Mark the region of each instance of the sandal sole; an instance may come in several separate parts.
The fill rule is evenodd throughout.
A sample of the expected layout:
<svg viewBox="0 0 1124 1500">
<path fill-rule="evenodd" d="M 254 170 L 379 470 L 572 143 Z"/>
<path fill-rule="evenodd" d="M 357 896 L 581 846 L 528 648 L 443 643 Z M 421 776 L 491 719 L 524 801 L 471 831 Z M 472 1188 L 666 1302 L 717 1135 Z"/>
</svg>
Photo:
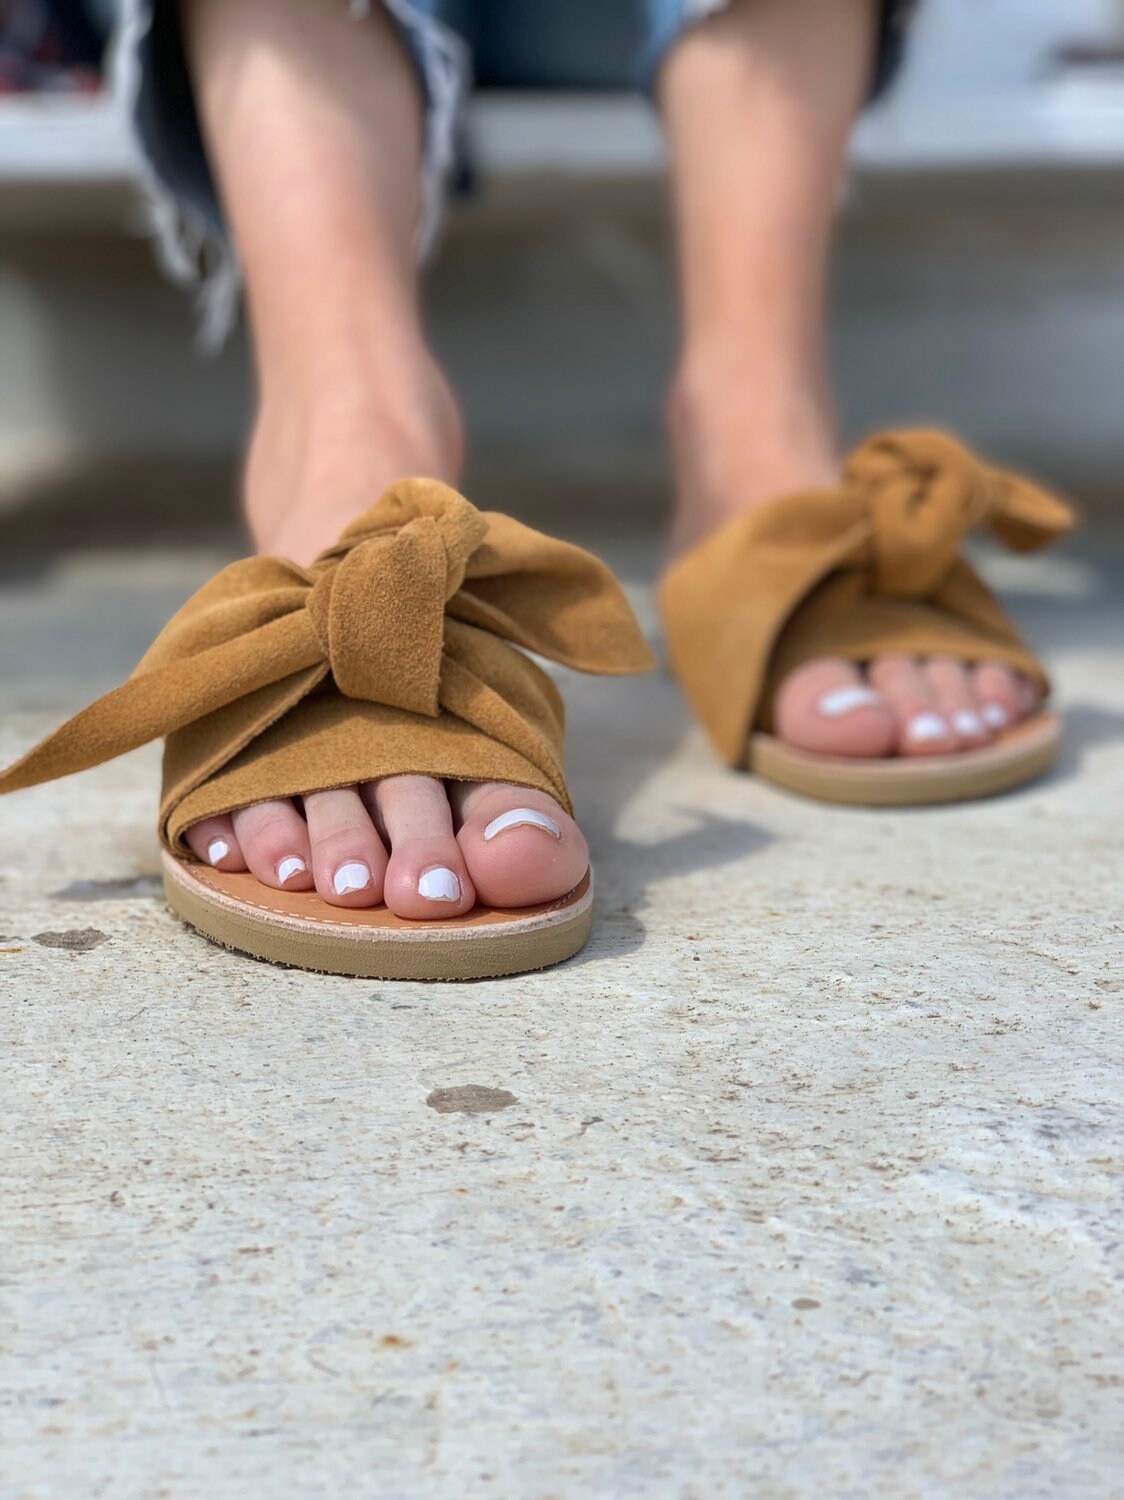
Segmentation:
<svg viewBox="0 0 1124 1500">
<path fill-rule="evenodd" d="M 940 756 L 863 759 L 817 755 L 790 747 L 770 735 L 755 732 L 750 738 L 747 768 L 769 781 L 810 798 L 833 803 L 879 807 L 929 805 L 979 799 L 1013 789 L 1038 777 L 1056 761 L 1061 742 L 1062 724 L 1057 715 L 1041 713 L 1010 729 L 985 748 Z"/>
<path fill-rule="evenodd" d="M 319 972 L 384 980 L 460 981 L 517 974 L 546 968 L 574 956 L 586 943 L 592 926 L 592 876 L 590 871 L 573 891 L 554 902 L 512 911 L 478 906 L 462 917 L 428 922 L 402 920 L 383 907 L 364 909 L 332 908 L 314 892 L 291 893 L 264 887 L 249 873 L 230 874 L 162 852 L 165 896 L 172 911 L 203 936 L 229 949 L 278 964 Z"/>
</svg>

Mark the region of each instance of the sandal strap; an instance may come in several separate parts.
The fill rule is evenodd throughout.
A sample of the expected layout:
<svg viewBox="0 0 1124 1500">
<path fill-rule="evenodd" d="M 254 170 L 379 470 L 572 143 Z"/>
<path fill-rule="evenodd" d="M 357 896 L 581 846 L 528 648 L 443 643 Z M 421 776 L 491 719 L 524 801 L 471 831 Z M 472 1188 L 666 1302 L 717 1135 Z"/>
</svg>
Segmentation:
<svg viewBox="0 0 1124 1500">
<path fill-rule="evenodd" d="M 751 730 L 770 727 L 773 692 L 793 667 L 819 656 L 838 654 L 860 662 L 880 653 L 949 654 L 967 660 L 999 659 L 1046 683 L 1045 674 L 981 579 L 960 554 L 967 533 L 982 524 L 1013 551 L 1036 551 L 1070 530 L 1075 520 L 1069 507 L 1028 480 L 984 464 L 956 440 L 938 431 L 886 433 L 865 443 L 849 458 L 840 487 L 786 496 L 738 516 L 674 564 L 661 583 L 660 603 L 673 670 L 721 756 L 732 765 L 743 765 Z"/>
<path fill-rule="evenodd" d="M 167 738 L 161 832 L 167 846 L 182 849 L 180 808 L 190 796 L 194 822 L 205 785 L 236 771 L 242 803 L 391 774 L 439 774 L 501 780 L 522 764 L 526 784 L 542 785 L 569 806 L 562 768 L 562 710 L 551 681 L 518 647 L 581 671 L 617 676 L 649 669 L 654 662 L 621 588 L 605 564 L 576 546 L 547 537 L 503 515 L 479 511 L 454 490 L 434 480 L 410 479 L 395 484 L 306 569 L 279 557 L 254 557 L 230 565 L 190 598 L 166 626 L 127 681 L 66 723 L 0 775 L 0 794 L 83 770 L 158 738 Z M 359 774 L 356 725 L 385 728 L 394 753 L 371 744 L 370 772 Z M 301 719 L 320 726 L 314 755 L 301 756 Z M 414 752 L 410 726 L 425 722 L 434 725 Z M 459 772 L 455 746 L 476 741 Z"/>
</svg>

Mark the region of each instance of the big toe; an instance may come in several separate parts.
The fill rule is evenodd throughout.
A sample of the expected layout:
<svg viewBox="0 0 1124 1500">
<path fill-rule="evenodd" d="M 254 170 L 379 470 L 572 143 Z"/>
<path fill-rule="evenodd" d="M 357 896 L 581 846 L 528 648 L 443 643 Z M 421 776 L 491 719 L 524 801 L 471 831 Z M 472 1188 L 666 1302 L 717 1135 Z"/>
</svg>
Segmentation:
<svg viewBox="0 0 1124 1500">
<path fill-rule="evenodd" d="M 813 753 L 858 757 L 881 757 L 892 753 L 896 739 L 896 719 L 883 694 L 850 662 L 839 659 L 823 658 L 806 664 L 789 673 L 778 691 L 774 715 L 779 738 L 788 744 Z"/>
<path fill-rule="evenodd" d="M 492 907 L 517 908 L 552 901 L 568 893 L 579 883 L 589 866 L 589 848 L 575 821 L 548 794 L 508 784 L 454 785 L 449 792 L 461 824 L 457 839 L 480 901 Z"/>
</svg>

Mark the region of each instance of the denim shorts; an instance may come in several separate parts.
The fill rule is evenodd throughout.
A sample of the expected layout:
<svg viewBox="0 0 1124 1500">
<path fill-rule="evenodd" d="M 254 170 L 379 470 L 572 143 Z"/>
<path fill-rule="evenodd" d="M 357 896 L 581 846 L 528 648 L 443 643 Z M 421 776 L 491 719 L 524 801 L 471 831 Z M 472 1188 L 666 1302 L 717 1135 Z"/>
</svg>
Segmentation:
<svg viewBox="0 0 1124 1500">
<path fill-rule="evenodd" d="M 379 2 L 394 20 L 419 71 L 426 103 L 425 155 L 420 249 L 424 252 L 436 232 L 451 171 L 457 163 L 464 105 L 472 80 L 493 88 L 650 88 L 665 56 L 688 26 L 724 8 L 729 0 L 324 0 L 346 7 L 360 25 Z M 122 17 L 115 54 L 115 83 L 128 111 L 141 153 L 156 242 L 167 270 L 175 279 L 200 286 L 201 339 L 209 345 L 222 342 L 235 314 L 240 284 L 236 254 L 226 230 L 202 138 L 179 30 L 177 0 L 120 0 Z M 888 85 L 900 61 L 909 15 L 918 0 L 881 0 L 879 48 L 871 88 L 872 97 Z"/>
</svg>

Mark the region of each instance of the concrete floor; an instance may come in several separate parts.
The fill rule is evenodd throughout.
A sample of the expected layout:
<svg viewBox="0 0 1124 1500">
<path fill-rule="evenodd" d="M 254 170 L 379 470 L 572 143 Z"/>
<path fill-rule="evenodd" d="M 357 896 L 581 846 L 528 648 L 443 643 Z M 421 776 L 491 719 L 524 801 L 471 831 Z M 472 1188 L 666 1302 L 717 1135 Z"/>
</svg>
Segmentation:
<svg viewBox="0 0 1124 1500">
<path fill-rule="evenodd" d="M 273 969 L 214 948 L 165 913 L 155 879 L 156 750 L 0 804 L 0 952 L 6 1056 L 0 1226 L 0 1492 L 6 1497 L 625 1497 L 1090 1497 L 1124 1494 L 1124 1326 L 1120 1305 L 1124 752 L 1124 548 L 1110 536 L 1078 541 L 1055 560 L 987 564 L 1056 670 L 1071 732 L 1063 764 L 1036 788 L 978 806 L 898 813 L 824 810 L 719 769 L 663 676 L 621 685 L 570 680 L 572 783 L 595 849 L 600 909 L 592 945 L 570 966 L 526 978 L 448 987 L 378 984 Z M 3 760 L 132 665 L 167 612 L 223 558 L 227 533 L 62 551 L 20 526 L 9 530 L 0 607 Z M 571 519 L 619 565 L 649 622 L 653 541 Z"/>
</svg>

